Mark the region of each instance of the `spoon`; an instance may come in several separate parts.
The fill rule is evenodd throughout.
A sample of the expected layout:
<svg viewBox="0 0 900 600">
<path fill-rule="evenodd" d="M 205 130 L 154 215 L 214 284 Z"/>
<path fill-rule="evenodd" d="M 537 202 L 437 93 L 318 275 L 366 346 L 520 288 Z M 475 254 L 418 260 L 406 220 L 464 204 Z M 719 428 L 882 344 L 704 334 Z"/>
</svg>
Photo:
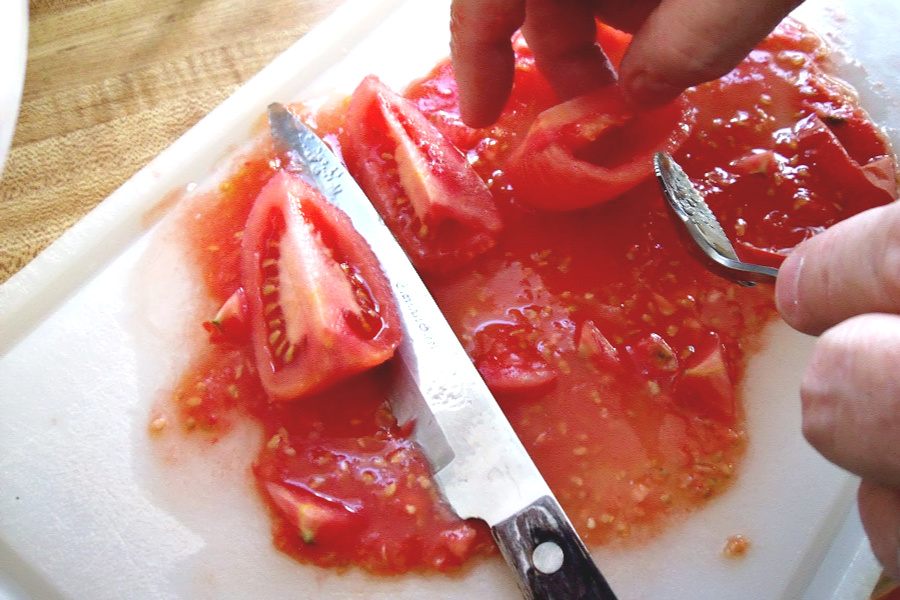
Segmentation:
<svg viewBox="0 0 900 600">
<path fill-rule="evenodd" d="M 660 151 L 654 154 L 654 169 L 671 212 L 683 225 L 693 242 L 688 248 L 702 260 L 709 270 L 716 274 L 745 286 L 754 286 L 756 282 L 774 282 L 778 272 L 776 268 L 743 262 L 739 258 L 717 219 L 683 170 L 668 153 Z"/>
</svg>

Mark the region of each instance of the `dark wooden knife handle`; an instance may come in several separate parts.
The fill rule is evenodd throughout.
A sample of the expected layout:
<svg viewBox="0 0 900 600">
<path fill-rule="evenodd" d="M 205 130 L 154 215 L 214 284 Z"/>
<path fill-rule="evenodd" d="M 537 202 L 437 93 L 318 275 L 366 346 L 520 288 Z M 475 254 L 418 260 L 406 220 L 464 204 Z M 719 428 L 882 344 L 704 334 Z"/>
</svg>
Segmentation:
<svg viewBox="0 0 900 600">
<path fill-rule="evenodd" d="M 516 514 L 492 527 L 492 532 L 505 559 L 517 574 L 518 583 L 525 597 L 530 600 L 594 599 L 599 600 L 616 600 L 616 596 L 595 564 L 583 543 L 554 497 L 544 496 Z"/>
</svg>

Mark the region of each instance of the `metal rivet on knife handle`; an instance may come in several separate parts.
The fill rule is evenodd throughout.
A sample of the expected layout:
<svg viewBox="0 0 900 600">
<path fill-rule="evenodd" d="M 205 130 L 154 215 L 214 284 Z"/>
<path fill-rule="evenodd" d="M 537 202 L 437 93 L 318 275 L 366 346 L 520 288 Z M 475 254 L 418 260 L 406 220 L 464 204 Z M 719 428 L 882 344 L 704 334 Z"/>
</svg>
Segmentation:
<svg viewBox="0 0 900 600">
<path fill-rule="evenodd" d="M 518 571 L 521 590 L 526 598 L 534 600 L 567 599 L 616 600 L 616 597 L 556 500 L 551 497 L 543 497 L 516 514 L 492 527 L 492 532 L 507 562 Z"/>
</svg>

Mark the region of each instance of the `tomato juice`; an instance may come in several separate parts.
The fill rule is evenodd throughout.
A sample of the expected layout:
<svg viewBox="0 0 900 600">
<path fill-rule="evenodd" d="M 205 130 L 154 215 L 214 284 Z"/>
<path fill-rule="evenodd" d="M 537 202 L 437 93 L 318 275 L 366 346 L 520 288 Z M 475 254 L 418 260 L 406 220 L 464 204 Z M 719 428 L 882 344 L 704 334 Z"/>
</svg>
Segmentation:
<svg viewBox="0 0 900 600">
<path fill-rule="evenodd" d="M 754 432 L 746 432 L 740 391 L 748 357 L 761 348 L 763 328 L 776 317 L 771 286 L 741 287 L 710 274 L 685 251 L 654 179 L 647 178 L 600 204 L 578 210 L 544 210 L 519 199 L 528 178 L 510 177 L 507 165 L 541 113 L 558 104 L 521 39 L 516 38 L 517 72 L 512 96 L 497 125 L 476 131 L 463 125 L 459 117 L 455 83 L 447 61 L 410 86 L 396 116 L 417 109 L 458 150 L 489 189 L 502 228 L 488 227 L 492 240 L 452 269 L 424 270 L 424 278 L 464 346 L 581 535 L 591 544 L 637 543 L 726 490 L 740 471 L 741 457 Z M 217 441 L 237 419 L 256 419 L 266 432 L 254 466 L 260 492 L 271 508 L 275 545 L 300 561 L 331 567 L 357 566 L 379 574 L 455 569 L 475 555 L 495 552 L 484 524 L 459 520 L 440 499 L 423 458 L 391 415 L 385 397 L 391 369 L 384 365 L 292 402 L 271 402 L 262 388 L 249 342 L 235 339 L 208 343 L 185 372 L 172 398 L 180 428 L 150 424 L 158 436 L 175 429 Z M 895 163 L 886 142 L 845 87 L 828 75 L 828 53 L 819 38 L 788 20 L 728 76 L 685 92 L 683 131 L 675 157 L 703 193 L 744 259 L 776 265 L 800 241 L 851 215 L 896 198 Z M 213 191 L 197 199 L 184 228 L 191 256 L 210 296 L 224 304 L 240 286 L 243 228 L 258 193 L 281 167 L 265 141 Z M 546 166 L 543 205 L 566 208 L 574 193 L 584 199 L 585 189 L 573 190 L 567 164 Z M 309 118 L 323 136 L 347 150 L 350 130 L 371 125 L 345 118 L 344 107 Z M 598 148 L 570 159 L 602 161 L 611 171 L 634 158 Z M 620 57 L 628 37 L 602 30 L 609 55 Z M 654 145 L 635 138 L 621 147 L 646 153 Z M 638 126 L 624 130 L 632 136 L 656 135 Z M 420 201 L 419 215 L 429 215 L 428 201 Z M 440 189 L 425 179 L 420 189 Z M 199 326 L 213 315 L 198 315 Z"/>
</svg>

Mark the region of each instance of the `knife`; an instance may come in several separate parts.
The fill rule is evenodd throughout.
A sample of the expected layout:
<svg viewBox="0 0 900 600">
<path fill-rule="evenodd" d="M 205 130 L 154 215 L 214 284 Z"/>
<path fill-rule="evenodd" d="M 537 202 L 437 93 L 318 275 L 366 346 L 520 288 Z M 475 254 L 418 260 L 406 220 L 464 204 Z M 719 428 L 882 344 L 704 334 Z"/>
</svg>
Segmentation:
<svg viewBox="0 0 900 600">
<path fill-rule="evenodd" d="M 392 286 L 403 325 L 403 338 L 394 361 L 397 371 L 389 402 L 400 425 L 414 420 L 413 439 L 420 445 L 433 470 L 438 487 L 453 510 L 463 519 L 478 518 L 486 521 L 525 598 L 536 600 L 574 598 L 612 600 L 616 597 L 488 389 L 402 248 L 359 186 L 323 141 L 281 103 L 269 105 L 268 118 L 276 152 L 287 161 L 287 168 L 304 178 L 350 217 L 354 226 L 369 243 Z"/>
</svg>

